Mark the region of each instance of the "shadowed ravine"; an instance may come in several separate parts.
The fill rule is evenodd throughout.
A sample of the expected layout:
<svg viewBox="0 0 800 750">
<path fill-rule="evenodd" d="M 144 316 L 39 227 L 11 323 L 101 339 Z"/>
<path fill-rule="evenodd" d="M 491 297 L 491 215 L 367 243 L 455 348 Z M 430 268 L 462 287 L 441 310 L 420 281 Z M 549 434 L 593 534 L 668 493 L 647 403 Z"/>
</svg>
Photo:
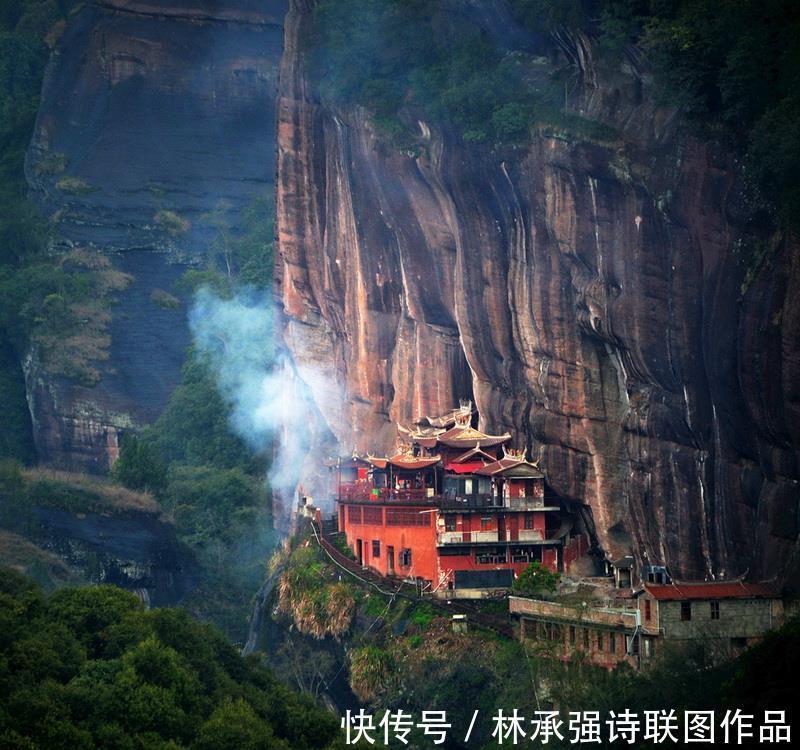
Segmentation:
<svg viewBox="0 0 800 750">
<path fill-rule="evenodd" d="M 262 624 L 266 608 L 275 587 L 284 569 L 284 565 L 277 565 L 264 581 L 256 594 L 253 604 L 247 639 L 242 649 L 241 654 L 246 655 L 252 653 L 256 648 L 262 628 Z"/>
</svg>

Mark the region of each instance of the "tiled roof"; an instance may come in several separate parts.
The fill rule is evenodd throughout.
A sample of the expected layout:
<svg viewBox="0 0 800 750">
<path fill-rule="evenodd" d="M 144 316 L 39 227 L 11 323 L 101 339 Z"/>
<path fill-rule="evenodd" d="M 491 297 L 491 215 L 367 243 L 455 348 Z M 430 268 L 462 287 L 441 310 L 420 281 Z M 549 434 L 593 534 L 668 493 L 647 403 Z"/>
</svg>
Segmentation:
<svg viewBox="0 0 800 750">
<path fill-rule="evenodd" d="M 438 442 L 449 447 L 460 448 L 467 448 L 479 446 L 483 447 L 493 447 L 504 443 L 511 439 L 510 433 L 505 433 L 501 435 L 488 435 L 468 425 L 458 425 L 457 425 L 443 433 L 437 437 Z"/>
<path fill-rule="evenodd" d="M 770 584 L 756 583 L 747 583 L 740 581 L 733 582 L 704 582 L 661 584 L 644 584 L 645 590 L 658 600 L 694 600 L 740 598 L 780 598 L 778 593 Z"/>
<path fill-rule="evenodd" d="M 508 456 L 487 465 L 475 473 L 490 476 L 502 475 L 506 472 L 523 467 L 527 469 L 531 478 L 542 478 L 544 475 L 538 466 L 524 459 Z"/>
<path fill-rule="evenodd" d="M 497 458 L 482 450 L 479 444 L 451 460 L 454 463 L 461 463 L 479 460 L 483 461 L 486 463 L 494 462 Z"/>
<path fill-rule="evenodd" d="M 412 470 L 418 470 L 430 467 L 435 465 L 441 461 L 441 456 L 415 456 L 412 454 L 401 452 L 389 458 L 387 462 L 396 467 L 401 469 Z"/>
</svg>

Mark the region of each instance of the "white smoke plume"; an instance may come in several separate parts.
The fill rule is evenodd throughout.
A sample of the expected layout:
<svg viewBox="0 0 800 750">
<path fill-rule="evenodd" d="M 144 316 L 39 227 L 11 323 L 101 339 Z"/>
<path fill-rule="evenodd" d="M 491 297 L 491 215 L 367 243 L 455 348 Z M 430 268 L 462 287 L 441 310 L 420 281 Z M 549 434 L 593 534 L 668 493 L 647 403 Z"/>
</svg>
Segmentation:
<svg viewBox="0 0 800 750">
<path fill-rule="evenodd" d="M 222 394 L 231 405 L 232 411 L 230 419 L 232 428 L 254 451 L 262 453 L 277 443 L 269 473 L 270 485 L 273 491 L 280 494 L 283 503 L 292 503 L 314 429 L 311 403 L 307 385 L 286 359 L 276 358 L 274 349 L 273 300 L 269 294 L 251 289 L 240 291 L 232 299 L 222 299 L 206 288 L 197 293 L 189 315 L 189 322 L 195 346 L 208 357 L 217 377 Z M 276 528 L 287 529 L 286 519 L 275 518 Z"/>
</svg>

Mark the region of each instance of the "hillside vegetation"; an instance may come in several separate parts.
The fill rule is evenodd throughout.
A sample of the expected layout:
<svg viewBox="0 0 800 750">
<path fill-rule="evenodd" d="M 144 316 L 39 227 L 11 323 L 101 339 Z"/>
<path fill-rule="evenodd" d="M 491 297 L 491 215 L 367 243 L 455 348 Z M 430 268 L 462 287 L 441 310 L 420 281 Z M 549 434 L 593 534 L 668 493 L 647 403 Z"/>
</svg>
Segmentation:
<svg viewBox="0 0 800 750">
<path fill-rule="evenodd" d="M 309 58 L 319 94 L 330 107 L 364 106 L 378 129 L 402 148 L 414 148 L 419 116 L 454 130 L 466 141 L 497 145 L 525 143 L 537 129 L 554 130 L 579 138 L 608 139 L 618 136 L 607 124 L 589 121 L 565 108 L 570 92 L 580 85 L 580 69 L 560 52 L 569 47 L 571 34 L 579 33 L 591 43 L 594 68 L 616 75 L 631 58 L 644 67 L 648 96 L 681 109 L 690 127 L 702 136 L 721 140 L 741 158 L 742 174 L 751 187 L 751 210 L 753 221 L 774 220 L 796 224 L 800 218 L 800 191 L 796 178 L 800 162 L 800 79 L 796 74 L 800 60 L 800 6 L 791 0 L 511 0 L 507 7 L 519 26 L 516 37 L 498 18 L 499 32 L 469 4 L 437 0 L 323 0 L 316 6 Z M 523 43 L 518 32 L 529 32 Z"/>
<path fill-rule="evenodd" d="M 251 599 L 264 577 L 266 561 L 275 543 L 271 513 L 271 500 L 266 478 L 268 464 L 267 455 L 256 455 L 229 427 L 230 406 L 220 394 L 215 377 L 207 361 L 194 352 L 190 352 L 179 384 L 160 418 L 152 426 L 123 438 L 119 457 L 111 477 L 126 487 L 150 494 L 176 529 L 177 536 L 193 553 L 203 570 L 197 589 L 183 604 L 202 619 L 211 619 L 235 639 L 242 638 L 246 627 Z"/>
<path fill-rule="evenodd" d="M 565 718 L 570 710 L 610 712 L 657 710 L 717 710 L 721 716 L 732 707 L 763 716 L 763 710 L 788 710 L 789 720 L 798 714 L 792 676 L 800 666 L 800 622 L 795 619 L 732 662 L 713 668 L 705 667 L 701 651 L 667 653 L 655 667 L 638 672 L 624 664 L 610 672 L 583 662 L 579 651 L 567 664 L 554 657 L 551 642 L 518 642 L 481 627 L 468 618 L 468 632 L 454 632 L 448 612 L 427 602 L 403 596 L 386 596 L 344 573 L 327 558 L 310 536 L 291 552 L 278 601 L 282 618 L 287 616 L 305 638 L 292 629 L 283 629 L 283 640 L 270 657 L 278 673 L 297 688 L 315 694 L 345 670 L 354 695 L 379 716 L 386 709 L 409 711 L 416 714 L 431 708 L 447 711 L 448 720 L 463 733 L 477 708 L 481 713 L 470 747 L 494 747 L 491 718 L 500 708 L 507 714 L 516 707 L 522 716 L 533 717 L 538 710 L 559 709 Z M 324 605 L 338 586 L 345 586 L 352 602 L 344 626 L 333 630 L 324 628 L 334 613 L 326 614 Z M 497 617 L 507 613 L 507 602 L 486 602 L 483 607 Z M 569 742 L 550 741 L 550 745 L 569 747 Z M 422 747 L 430 740 L 416 737 Z"/>
<path fill-rule="evenodd" d="M 439 0 L 325 0 L 316 6 L 310 53 L 313 77 L 323 99 L 332 106 L 364 105 L 371 113 L 373 122 L 381 132 L 403 147 L 414 143 L 415 113 L 454 128 L 469 143 L 510 144 L 526 142 L 535 126 L 565 130 L 587 137 L 612 139 L 615 131 L 607 126 L 561 110 L 565 81 L 551 74 L 544 59 L 523 51 L 504 48 L 482 31 L 469 14 Z"/>
<path fill-rule="evenodd" d="M 10 570 L 0 571 L 0 744 L 3 748 L 84 750 L 99 747 L 121 750 L 180 750 L 314 750 L 343 747 L 337 720 L 305 697 L 293 694 L 255 661 L 243 660 L 216 628 L 196 623 L 183 611 L 166 609 L 145 612 L 134 595 L 110 586 L 63 589 L 47 598 L 30 582 Z"/>
</svg>

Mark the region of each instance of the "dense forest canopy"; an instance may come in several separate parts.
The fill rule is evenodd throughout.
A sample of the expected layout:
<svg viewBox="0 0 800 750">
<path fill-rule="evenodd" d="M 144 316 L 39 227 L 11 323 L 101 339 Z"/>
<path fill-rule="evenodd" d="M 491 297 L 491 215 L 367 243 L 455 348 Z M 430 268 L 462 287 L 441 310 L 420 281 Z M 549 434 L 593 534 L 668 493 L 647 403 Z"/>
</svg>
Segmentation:
<svg viewBox="0 0 800 750">
<path fill-rule="evenodd" d="M 307 750 L 342 746 L 336 718 L 315 706 L 311 699 L 292 693 L 254 660 L 243 660 L 217 629 L 193 621 L 184 611 L 164 609 L 145 612 L 135 595 L 110 586 L 64 589 L 46 598 L 35 586 L 9 569 L 0 570 L 0 747 L 22 750 L 44 747 L 71 750 L 96 747 L 128 749 L 175 750 L 184 747 L 198 750 Z"/>
</svg>

